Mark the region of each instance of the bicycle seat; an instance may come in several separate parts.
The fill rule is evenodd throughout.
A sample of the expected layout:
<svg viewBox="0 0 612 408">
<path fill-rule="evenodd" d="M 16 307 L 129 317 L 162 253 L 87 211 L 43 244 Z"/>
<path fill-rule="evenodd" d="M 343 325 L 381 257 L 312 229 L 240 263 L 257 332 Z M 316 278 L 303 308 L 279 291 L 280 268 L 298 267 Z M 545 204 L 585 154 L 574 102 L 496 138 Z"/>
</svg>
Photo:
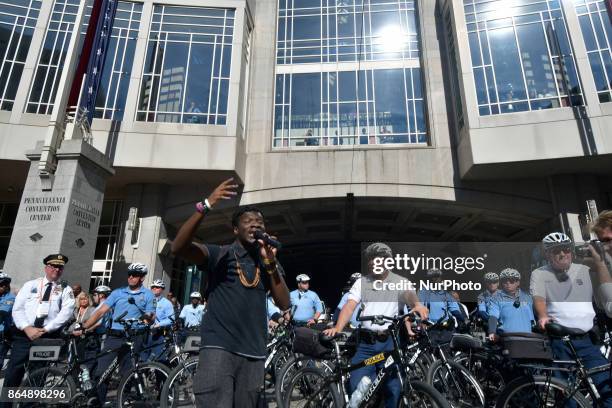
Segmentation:
<svg viewBox="0 0 612 408">
<path fill-rule="evenodd" d="M 580 329 L 566 327 L 561 325 L 557 323 L 552 322 L 546 324 L 546 331 L 549 335 L 554 337 L 573 336 L 581 336 L 586 334 L 586 332 Z"/>
<path fill-rule="evenodd" d="M 479 350 L 483 349 L 482 341 L 470 335 L 466 334 L 454 334 L 450 342 L 450 346 L 452 349 L 462 351 Z"/>
<path fill-rule="evenodd" d="M 344 334 L 342 333 L 337 333 L 336 335 L 332 336 L 327 336 L 322 331 L 319 335 L 319 340 L 321 344 L 325 347 L 329 348 L 333 348 L 333 341 L 339 339 L 343 338 Z"/>
</svg>

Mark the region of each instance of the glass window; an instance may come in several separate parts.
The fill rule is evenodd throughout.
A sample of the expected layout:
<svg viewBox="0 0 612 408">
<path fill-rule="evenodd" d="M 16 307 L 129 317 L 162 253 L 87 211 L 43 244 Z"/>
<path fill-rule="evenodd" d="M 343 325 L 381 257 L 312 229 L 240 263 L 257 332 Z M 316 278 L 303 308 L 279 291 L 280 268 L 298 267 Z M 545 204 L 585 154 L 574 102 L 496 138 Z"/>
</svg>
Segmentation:
<svg viewBox="0 0 612 408">
<path fill-rule="evenodd" d="M 119 252 L 117 246 L 120 242 L 120 238 L 123 231 L 122 213 L 124 204 L 120 201 L 104 201 L 101 214 L 92 270 L 90 285 L 90 290 L 100 285 L 109 285 L 112 275 L 115 260 Z"/>
<path fill-rule="evenodd" d="M 17 91 L 34 31 L 41 4 L 41 0 L 14 0 L 7 2 L 0 1 L 0 110 L 12 110 Z"/>
<path fill-rule="evenodd" d="M 234 18 L 234 11 L 229 9 L 194 8 L 155 5 L 152 19 L 162 24 L 153 24 L 149 36 L 148 47 L 139 98 L 139 106 L 136 117 L 138 121 L 187 123 L 224 125 L 226 121 Z"/>
<path fill-rule="evenodd" d="M 102 77 L 96 100 L 96 109 L 94 117 L 122 121 L 132 69 L 135 49 L 142 11 L 142 4 L 120 1 L 118 4 L 111 37 L 105 59 Z"/>
<path fill-rule="evenodd" d="M 52 14 L 48 23 L 42 50 L 37 64 L 35 77 L 30 89 L 26 111 L 30 113 L 51 114 L 61 74 L 61 67 L 64 63 L 80 0 L 55 0 Z M 93 0 L 87 0 L 89 14 Z"/>
<path fill-rule="evenodd" d="M 387 0 L 383 1 L 369 0 L 326 0 L 308 1 L 296 0 L 292 1 L 279 0 L 277 35 L 277 60 L 279 64 L 285 64 L 369 60 L 385 60 L 403 58 L 419 58 L 418 32 L 415 0 Z"/>
<path fill-rule="evenodd" d="M 383 69 L 316 73 L 278 74 L 276 80 L 276 94 L 274 147 L 302 146 L 367 145 L 398 143 L 427 143 L 424 102 L 422 98 L 421 81 L 421 71 L 418 67 L 410 69 Z M 290 88 L 283 87 L 283 82 L 291 82 Z M 289 104 L 289 111 L 283 108 Z M 335 89 L 340 89 L 341 93 L 336 93 Z"/>
<path fill-rule="evenodd" d="M 467 19 L 476 23 L 468 25 L 469 44 L 478 100 L 480 116 L 495 114 L 554 108 L 582 103 L 581 90 L 567 31 L 558 0 L 523 0 L 511 2 L 504 0 L 463 0 Z"/>
<path fill-rule="evenodd" d="M 605 0 L 575 0 L 576 11 L 580 22 L 581 29 L 584 39 L 600 102 L 612 102 L 612 25 L 609 12 Z"/>
</svg>

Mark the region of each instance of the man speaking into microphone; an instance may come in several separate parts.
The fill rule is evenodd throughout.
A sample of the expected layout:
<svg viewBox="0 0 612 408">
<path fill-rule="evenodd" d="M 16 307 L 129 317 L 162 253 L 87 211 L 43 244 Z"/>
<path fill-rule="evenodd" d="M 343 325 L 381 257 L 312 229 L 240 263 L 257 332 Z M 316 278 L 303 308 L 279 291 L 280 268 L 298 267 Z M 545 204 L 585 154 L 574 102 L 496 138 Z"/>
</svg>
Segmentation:
<svg viewBox="0 0 612 408">
<path fill-rule="evenodd" d="M 208 301 L 208 309 L 201 323 L 201 346 L 198 369 L 194 379 L 193 387 L 197 407 L 256 407 L 259 390 L 264 381 L 264 365 L 266 354 L 267 317 L 266 310 L 266 292 L 268 288 L 281 311 L 289 308 L 289 292 L 276 259 L 276 250 L 280 243 L 265 233 L 264 215 L 255 207 L 241 207 L 232 215 L 232 224 L 235 241 L 231 244 L 222 246 L 209 244 L 199 244 L 192 242 L 193 236 L 206 216 L 220 201 L 235 198 L 237 186 L 231 178 L 222 183 L 205 199 L 195 205 L 196 211 L 179 230 L 171 248 L 173 253 L 199 265 L 206 266 L 208 283 L 205 297 Z"/>
</svg>

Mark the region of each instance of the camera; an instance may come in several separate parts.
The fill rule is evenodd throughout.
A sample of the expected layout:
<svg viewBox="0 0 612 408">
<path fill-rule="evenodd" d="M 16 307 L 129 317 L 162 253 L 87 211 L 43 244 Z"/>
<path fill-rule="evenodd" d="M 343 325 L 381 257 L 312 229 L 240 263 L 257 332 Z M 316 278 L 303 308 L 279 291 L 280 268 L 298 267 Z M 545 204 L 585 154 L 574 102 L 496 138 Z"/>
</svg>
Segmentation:
<svg viewBox="0 0 612 408">
<path fill-rule="evenodd" d="M 602 242 L 598 240 L 593 240 L 589 242 L 577 245 L 574 250 L 576 258 L 584 259 L 585 258 L 591 258 L 592 256 L 589 246 L 592 246 L 600 256 L 603 260 L 604 258 L 605 250 Z"/>
</svg>

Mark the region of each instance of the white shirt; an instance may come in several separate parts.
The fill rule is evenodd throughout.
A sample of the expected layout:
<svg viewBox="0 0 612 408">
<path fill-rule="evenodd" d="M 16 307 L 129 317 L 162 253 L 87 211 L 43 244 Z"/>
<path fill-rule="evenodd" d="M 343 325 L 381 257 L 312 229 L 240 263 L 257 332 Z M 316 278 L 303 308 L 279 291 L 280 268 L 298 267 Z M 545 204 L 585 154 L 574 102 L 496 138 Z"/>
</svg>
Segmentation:
<svg viewBox="0 0 612 408">
<path fill-rule="evenodd" d="M 395 290 L 386 290 L 374 282 L 381 279 L 380 275 L 369 276 L 360 278 L 354 283 L 349 292 L 348 299 L 353 300 L 358 303 L 357 307 L 363 307 L 361 316 L 383 315 L 390 316 L 394 316 L 398 315 L 398 311 L 404 309 L 404 302 L 400 299 L 407 291 Z M 376 325 L 369 321 L 361 321 L 361 328 L 377 331 L 383 331 L 390 325 L 389 321 L 382 325 Z M 408 280 L 396 274 L 390 272 L 382 282 L 391 283 L 409 282 Z M 362 280 L 364 282 L 362 288 Z M 362 306 L 359 305 L 360 301 Z"/>
<path fill-rule="evenodd" d="M 17 294 L 12 312 L 12 316 L 16 327 L 21 330 L 28 326 L 33 326 L 37 316 L 37 313 L 46 289 L 46 285 L 49 281 L 44 277 L 26 282 Z M 52 332 L 57 330 L 63 326 L 73 315 L 75 301 L 73 292 L 71 287 L 67 284 L 63 289 L 59 282 L 52 282 L 52 286 L 49 301 L 49 309 L 43 324 L 43 328 L 48 332 Z"/>
<path fill-rule="evenodd" d="M 563 326 L 580 329 L 586 332 L 592 329 L 595 312 L 592 305 L 593 297 L 593 290 L 588 267 L 584 265 L 572 263 L 567 273 L 568 279 L 562 282 L 557 277 L 549 265 L 544 266 L 533 271 L 531 276 L 530 287 L 531 294 L 545 299 L 549 316 L 555 321 Z"/>
</svg>

